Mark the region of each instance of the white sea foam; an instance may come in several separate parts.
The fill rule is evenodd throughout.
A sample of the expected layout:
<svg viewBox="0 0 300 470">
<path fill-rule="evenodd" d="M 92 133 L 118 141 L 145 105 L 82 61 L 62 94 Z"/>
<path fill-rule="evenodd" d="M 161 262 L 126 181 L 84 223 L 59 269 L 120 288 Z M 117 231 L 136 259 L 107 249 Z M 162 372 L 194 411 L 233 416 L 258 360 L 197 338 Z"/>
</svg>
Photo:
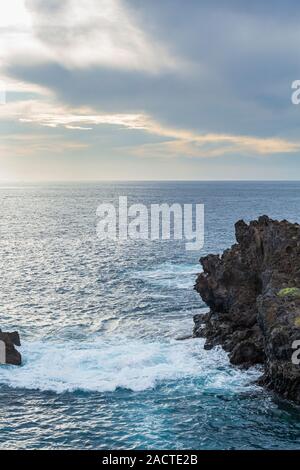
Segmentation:
<svg viewBox="0 0 300 470">
<path fill-rule="evenodd" d="M 139 271 L 135 271 L 132 276 L 143 281 L 157 286 L 178 289 L 191 289 L 195 283 L 196 276 L 201 270 L 201 266 L 196 264 L 197 265 L 189 264 L 175 264 L 167 262 L 159 265 L 154 268 L 146 270 Z"/>
<path fill-rule="evenodd" d="M 226 354 L 218 348 L 208 352 L 204 350 L 202 340 L 196 340 L 160 342 L 130 341 L 113 342 L 101 339 L 90 343 L 70 342 L 65 343 L 37 342 L 29 342 L 23 346 L 22 353 L 24 360 L 23 366 L 19 368 L 8 366 L 0 368 L 0 383 L 16 388 L 36 389 L 44 391 L 52 391 L 59 393 L 75 390 L 105 392 L 113 391 L 119 388 L 129 389 L 136 392 L 154 388 L 160 383 L 187 378 L 199 379 L 199 391 L 225 389 L 234 391 L 249 385 L 250 380 L 258 376 L 258 372 L 254 370 L 242 372 L 229 366 Z"/>
</svg>

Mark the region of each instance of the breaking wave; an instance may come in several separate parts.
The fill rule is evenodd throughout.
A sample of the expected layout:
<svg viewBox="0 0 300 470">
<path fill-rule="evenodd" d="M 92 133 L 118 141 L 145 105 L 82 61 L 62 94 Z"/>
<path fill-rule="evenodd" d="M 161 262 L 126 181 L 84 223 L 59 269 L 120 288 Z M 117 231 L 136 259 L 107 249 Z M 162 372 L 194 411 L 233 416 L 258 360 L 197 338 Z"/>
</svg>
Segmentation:
<svg viewBox="0 0 300 470">
<path fill-rule="evenodd" d="M 201 266 L 198 264 L 182 264 L 164 263 L 151 269 L 132 272 L 132 277 L 139 279 L 147 283 L 160 287 L 172 289 L 191 289 L 195 283 L 196 276 L 201 270 Z"/>
<path fill-rule="evenodd" d="M 98 339 L 91 343 L 71 341 L 64 343 L 38 342 L 29 342 L 22 347 L 22 353 L 25 363 L 19 368 L 8 366 L 1 368 L 0 375 L 0 383 L 16 388 L 34 389 L 44 391 L 52 391 L 59 393 L 75 391 L 104 392 L 114 391 L 119 388 L 127 389 L 138 392 L 153 388 L 162 383 L 170 381 L 185 379 L 194 379 L 199 383 L 200 391 L 224 389 L 236 391 L 249 386 L 249 382 L 259 376 L 257 369 L 252 369 L 246 373 L 233 368 L 229 366 L 227 356 L 222 350 L 217 348 L 212 351 L 204 351 L 203 346 L 203 341 L 192 339 L 184 341 L 148 342 L 139 340 L 127 342 L 123 341 L 114 342 L 102 339 Z"/>
</svg>

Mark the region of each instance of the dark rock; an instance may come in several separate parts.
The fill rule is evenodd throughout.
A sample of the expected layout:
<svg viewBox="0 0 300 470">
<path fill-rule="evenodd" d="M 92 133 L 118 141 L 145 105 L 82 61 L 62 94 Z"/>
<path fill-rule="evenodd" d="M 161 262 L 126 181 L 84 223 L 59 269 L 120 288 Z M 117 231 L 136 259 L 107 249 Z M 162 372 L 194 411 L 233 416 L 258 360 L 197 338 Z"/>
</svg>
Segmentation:
<svg viewBox="0 0 300 470">
<path fill-rule="evenodd" d="M 2 364 L 21 365 L 22 360 L 21 355 L 14 346 L 21 346 L 20 338 L 18 332 L 5 333 L 0 330 L 0 352 L 5 353 L 4 356 L 1 353 L 0 358 Z M 3 350 L 1 350 L 1 344 L 4 345 Z"/>
<path fill-rule="evenodd" d="M 294 341 L 300 340 L 300 297 L 298 293 L 300 288 L 300 226 L 286 221 L 277 221 L 263 216 L 247 225 L 244 221 L 238 221 L 235 226 L 237 243 L 225 251 L 222 256 L 208 255 L 200 260 L 204 272 L 198 276 L 195 288 L 210 308 L 210 312 L 204 315 L 197 315 L 194 319 L 194 336 L 206 338 L 206 349 L 220 344 L 228 353 L 231 363 L 244 367 L 263 363 L 266 371 L 260 382 L 287 398 L 300 404 L 300 365 L 292 363 L 293 347 Z"/>
</svg>

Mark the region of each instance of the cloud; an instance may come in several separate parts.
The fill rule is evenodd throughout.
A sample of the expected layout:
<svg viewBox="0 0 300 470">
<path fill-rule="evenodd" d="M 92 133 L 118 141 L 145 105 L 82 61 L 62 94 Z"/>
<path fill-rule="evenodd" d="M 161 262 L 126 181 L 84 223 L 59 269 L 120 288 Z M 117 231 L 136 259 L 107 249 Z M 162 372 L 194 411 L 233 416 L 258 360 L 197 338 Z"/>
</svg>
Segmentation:
<svg viewBox="0 0 300 470">
<path fill-rule="evenodd" d="M 1 137 L 0 148 L 0 157 L 10 158 L 11 157 L 15 158 L 20 157 L 26 157 L 38 155 L 53 154 L 62 154 L 67 151 L 81 151 L 87 148 L 89 145 L 73 140 L 68 140 L 60 141 L 58 145 L 57 140 L 56 140 L 46 135 L 28 133 L 26 134 L 12 134 Z"/>
<path fill-rule="evenodd" d="M 221 2 L 191 1 L 186 5 L 179 0 L 152 1 L 148 2 L 137 0 L 119 2 L 110 0 L 108 10 L 101 10 L 102 1 L 96 1 L 98 7 L 93 6 L 93 0 L 59 2 L 55 1 L 32 0 L 26 3 L 30 7 L 34 48 L 17 55 L 10 54 L 6 66 L 7 73 L 19 81 L 46 87 L 56 94 L 57 99 L 72 106 L 92 106 L 104 113 L 145 113 L 157 120 L 176 126 L 207 132 L 254 135 L 260 136 L 298 133 L 296 110 L 290 103 L 290 83 L 298 77 L 297 48 L 300 38 L 298 23 L 299 16 L 293 2 L 288 2 L 288 11 L 294 11 L 293 21 L 287 17 L 286 8 L 273 8 L 255 1 L 249 5 L 232 1 L 226 2 L 226 9 Z M 108 30 L 104 23 L 110 25 L 110 38 L 116 55 L 108 54 L 109 63 L 101 55 L 94 61 L 93 57 L 103 48 L 109 50 L 106 40 L 97 35 Z M 20 50 L 26 42 L 22 35 L 17 42 Z M 120 11 L 124 12 L 125 23 L 120 23 Z M 77 13 L 83 3 L 85 12 Z M 36 50 L 36 61 L 33 56 L 32 50 Z M 126 37 L 119 40 L 123 32 Z M 112 13 L 112 21 L 107 19 Z M 120 54 L 125 61 L 119 59 Z"/>
<path fill-rule="evenodd" d="M 161 70 L 177 68 L 181 61 L 171 53 L 166 45 L 151 37 L 140 27 L 137 16 L 120 0 L 63 0 L 65 2 L 33 0 L 14 0 L 16 24 L 12 24 L 13 19 L 10 14 L 14 9 L 8 7 L 6 17 L 2 18 L 0 57 L 1 63 L 35 64 L 48 63 L 59 64 L 68 69 L 82 69 L 98 65 L 118 69 L 144 70 L 148 73 L 157 73 Z"/>
<path fill-rule="evenodd" d="M 124 167 L 131 162 L 142 166 L 147 160 L 155 165 L 153 158 L 163 159 L 188 157 L 183 160 L 192 169 L 197 165 L 216 167 L 216 175 L 222 159 L 229 164 L 231 158 L 236 162 L 242 155 L 249 164 L 251 158 L 273 155 L 273 159 L 260 158 L 270 169 L 279 159 L 283 168 L 287 160 L 296 167 L 296 157 L 300 155 L 299 134 L 299 107 L 291 106 L 291 82 L 299 78 L 299 68 L 296 60 L 300 38 L 299 26 L 300 12 L 295 1 L 289 0 L 284 4 L 276 0 L 272 4 L 255 0 L 251 3 L 229 0 L 224 4 L 218 1 L 146 0 L 26 0 L 12 0 L 18 21 L 14 21 L 11 7 L 0 20 L 0 79 L 7 81 L 8 104 L 0 109 L 0 121 L 5 128 L 19 126 L 22 133 L 29 132 L 37 142 L 33 152 L 47 152 L 34 132 L 45 132 L 45 146 L 50 141 L 62 146 L 72 138 L 77 141 L 87 164 L 101 155 L 124 160 Z M 23 141 L 16 140 L 17 151 L 22 152 Z M 13 140 L 8 141 L 3 145 L 14 147 Z"/>
<path fill-rule="evenodd" d="M 168 136 L 174 139 L 158 143 L 148 143 L 132 149 L 133 154 L 144 157 L 157 157 L 161 158 L 186 157 L 209 158 L 222 156 L 228 154 L 235 154 L 251 156 L 291 153 L 295 153 L 300 151 L 300 141 L 290 141 L 285 139 L 273 138 L 259 138 L 251 136 L 237 135 L 213 134 L 198 134 L 183 130 L 176 130 L 165 128 L 150 124 L 147 130 L 158 134 L 162 136 Z"/>
<path fill-rule="evenodd" d="M 42 95 L 46 97 L 53 95 L 50 89 L 37 84 L 31 83 L 24 81 L 15 79 L 4 74 L 0 74 L 0 89 L 8 93 L 16 93 L 33 94 Z"/>
<path fill-rule="evenodd" d="M 106 113 L 98 114 L 91 108 L 73 108 L 58 104 L 36 100 L 24 100 L 10 103 L 0 107 L 0 120 L 18 120 L 23 123 L 33 124 L 53 128 L 62 128 L 79 131 L 86 130 L 92 130 L 94 126 L 108 125 L 122 127 L 132 130 L 145 132 L 163 139 L 163 142 L 143 144 L 132 148 L 132 154 L 140 156 L 178 157 L 179 156 L 208 158 L 233 153 L 239 153 L 245 155 L 264 155 L 282 153 L 292 153 L 300 151 L 300 141 L 291 141 L 274 137 L 268 138 L 261 138 L 253 136 L 210 133 L 198 133 L 185 129 L 169 127 L 154 120 L 146 114 L 118 114 Z"/>
<path fill-rule="evenodd" d="M 12 101 L 0 107 L 0 120 L 9 120 L 35 124 L 47 127 L 56 128 L 60 127 L 70 129 L 86 130 L 85 126 L 107 124 L 111 125 L 122 126 L 133 129 L 144 129 L 149 119 L 141 114 L 111 114 L 106 113 L 100 114 L 91 108 L 87 107 L 73 108 L 58 103 L 54 101 L 47 101 L 39 99 L 32 100 L 28 99 L 21 101 Z"/>
<path fill-rule="evenodd" d="M 209 136 L 203 136 L 203 140 L 196 138 L 192 141 L 179 140 L 165 141 L 167 142 L 145 144 L 135 148 L 131 148 L 131 152 L 135 155 L 140 157 L 155 158 L 177 158 L 188 157 L 205 158 L 203 159 L 218 157 L 226 155 L 233 155 L 257 157 L 259 155 L 265 155 L 289 153 L 295 153 L 300 151 L 300 144 L 278 139 L 256 139 L 243 136 L 226 136 L 223 141 L 220 135 L 211 135 Z"/>
</svg>

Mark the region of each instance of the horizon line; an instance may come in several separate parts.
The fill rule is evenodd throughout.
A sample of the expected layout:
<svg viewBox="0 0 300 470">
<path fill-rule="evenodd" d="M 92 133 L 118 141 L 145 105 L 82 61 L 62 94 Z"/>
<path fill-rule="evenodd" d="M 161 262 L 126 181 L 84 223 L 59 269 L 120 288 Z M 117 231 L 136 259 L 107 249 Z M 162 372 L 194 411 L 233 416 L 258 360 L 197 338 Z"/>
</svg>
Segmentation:
<svg viewBox="0 0 300 470">
<path fill-rule="evenodd" d="M 220 182 L 253 182 L 257 183 L 280 182 L 300 182 L 300 179 L 234 179 L 170 179 L 106 179 L 99 179 L 91 180 L 93 179 L 79 180 L 53 180 L 0 180 L 0 185 L 13 184 L 32 184 L 36 183 L 40 184 L 59 183 L 70 183 L 68 184 L 77 183 L 143 183 L 143 182 L 147 183 L 182 182 L 200 182 L 198 183 L 213 182 L 215 183 Z"/>
</svg>

